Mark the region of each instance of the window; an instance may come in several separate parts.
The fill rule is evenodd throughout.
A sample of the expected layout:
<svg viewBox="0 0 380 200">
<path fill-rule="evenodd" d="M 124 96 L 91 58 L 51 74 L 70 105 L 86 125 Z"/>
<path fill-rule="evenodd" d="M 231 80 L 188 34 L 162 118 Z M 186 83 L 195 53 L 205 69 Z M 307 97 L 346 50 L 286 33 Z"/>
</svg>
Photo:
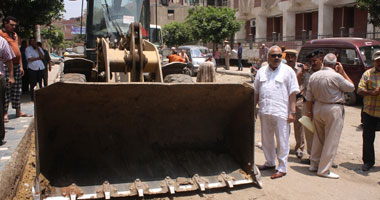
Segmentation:
<svg viewBox="0 0 380 200">
<path fill-rule="evenodd" d="M 367 67 L 373 66 L 373 55 L 376 51 L 380 50 L 380 45 L 375 45 L 373 46 L 368 46 L 360 47 L 360 52 L 363 60 Z"/>
<path fill-rule="evenodd" d="M 168 20 L 175 20 L 175 14 L 174 10 L 172 10 L 168 9 Z"/>
<path fill-rule="evenodd" d="M 309 64 L 309 62 L 310 62 L 308 58 L 306 58 L 310 53 L 316 50 L 316 48 L 310 49 L 304 48 L 304 50 L 303 48 L 299 54 L 298 58 L 298 62 L 304 63 L 305 64 Z M 332 54 L 338 55 L 339 51 L 339 49 L 331 48 L 317 48 L 322 51 L 321 55 L 325 55 L 329 53 L 334 53 Z M 338 56 L 338 60 L 339 62 L 339 58 Z M 323 56 L 322 59 L 323 61 Z"/>
<path fill-rule="evenodd" d="M 355 50 L 356 49 L 341 49 L 340 53 L 337 55 L 338 59 L 339 63 L 340 62 L 344 65 L 361 65 L 360 60 Z"/>
</svg>

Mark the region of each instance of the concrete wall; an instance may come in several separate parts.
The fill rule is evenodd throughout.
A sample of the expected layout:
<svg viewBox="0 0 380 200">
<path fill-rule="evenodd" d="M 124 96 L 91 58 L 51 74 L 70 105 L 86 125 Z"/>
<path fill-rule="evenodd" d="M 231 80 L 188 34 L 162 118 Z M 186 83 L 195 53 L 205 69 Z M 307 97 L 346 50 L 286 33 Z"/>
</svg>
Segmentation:
<svg viewBox="0 0 380 200">
<path fill-rule="evenodd" d="M 158 6 L 157 11 L 157 17 L 158 15 L 157 21 L 158 25 L 162 26 L 161 27 L 165 25 L 176 21 L 177 22 L 183 22 L 188 15 L 188 9 L 192 8 L 189 6 L 167 6 L 169 7 L 162 6 Z M 156 24 L 155 11 L 155 5 L 151 5 L 151 14 L 150 18 L 151 20 L 151 24 Z M 174 10 L 174 19 L 172 19 L 168 17 L 168 10 Z"/>
</svg>

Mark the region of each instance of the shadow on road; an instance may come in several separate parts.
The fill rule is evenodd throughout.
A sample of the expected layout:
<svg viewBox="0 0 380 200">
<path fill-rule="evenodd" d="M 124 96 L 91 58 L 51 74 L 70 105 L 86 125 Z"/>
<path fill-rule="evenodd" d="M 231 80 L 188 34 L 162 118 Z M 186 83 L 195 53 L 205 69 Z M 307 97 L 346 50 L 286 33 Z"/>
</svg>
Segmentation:
<svg viewBox="0 0 380 200">
<path fill-rule="evenodd" d="M 290 168 L 291 168 L 295 171 L 304 175 L 311 176 L 317 176 L 316 172 L 311 172 L 308 170 L 309 166 L 290 166 Z"/>
<path fill-rule="evenodd" d="M 358 163 L 354 163 L 346 162 L 345 163 L 341 163 L 340 166 L 349 170 L 351 170 L 360 175 L 367 176 L 369 176 L 370 173 L 375 173 L 380 171 L 380 166 L 375 166 L 368 171 L 362 171 L 361 168 L 362 164 Z"/>
</svg>

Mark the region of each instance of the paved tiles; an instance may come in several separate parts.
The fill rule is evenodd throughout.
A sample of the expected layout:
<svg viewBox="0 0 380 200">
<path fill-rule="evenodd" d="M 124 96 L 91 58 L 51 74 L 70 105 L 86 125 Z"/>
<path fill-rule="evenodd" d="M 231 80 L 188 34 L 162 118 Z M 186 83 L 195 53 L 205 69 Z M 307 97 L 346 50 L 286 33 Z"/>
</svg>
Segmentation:
<svg viewBox="0 0 380 200">
<path fill-rule="evenodd" d="M 16 118 L 15 109 L 11 109 L 11 104 L 9 105 L 8 114 L 9 122 L 5 124 L 5 141 L 8 142 L 4 145 L 0 146 L 0 174 L 12 156 L 30 124 L 33 118 L 34 117 L 24 117 Z M 30 99 L 30 95 L 22 95 L 21 102 L 21 110 L 26 113 L 34 116 L 34 103 Z M 54 82 L 58 74 L 61 69 L 60 69 L 59 65 L 55 65 L 52 70 L 49 74 L 49 84 Z"/>
</svg>

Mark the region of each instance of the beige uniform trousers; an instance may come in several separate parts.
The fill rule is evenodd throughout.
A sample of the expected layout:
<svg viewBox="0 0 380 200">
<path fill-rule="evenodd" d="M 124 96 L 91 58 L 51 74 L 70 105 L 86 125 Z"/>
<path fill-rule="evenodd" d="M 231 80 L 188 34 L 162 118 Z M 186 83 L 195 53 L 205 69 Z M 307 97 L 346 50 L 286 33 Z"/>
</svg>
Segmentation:
<svg viewBox="0 0 380 200">
<path fill-rule="evenodd" d="M 225 57 L 225 62 L 226 70 L 229 70 L 230 68 L 230 55 L 226 54 Z"/>
<path fill-rule="evenodd" d="M 302 129 L 304 130 L 304 134 L 306 141 L 307 152 L 309 155 L 310 157 L 312 148 L 313 140 L 313 136 L 315 135 L 306 128 Z M 303 112 L 305 116 L 307 112 L 308 112 L 306 104 L 306 102 L 304 102 Z"/>
<path fill-rule="evenodd" d="M 298 98 L 296 102 L 296 119 L 294 123 L 294 132 L 296 143 L 295 150 L 298 152 L 303 152 L 305 144 L 304 139 L 304 129 L 302 125 L 298 120 L 302 117 L 303 113 L 303 98 Z"/>
<path fill-rule="evenodd" d="M 326 175 L 332 165 L 336 155 L 337 150 L 344 123 L 344 106 L 337 104 L 327 104 L 321 103 L 317 101 L 313 107 L 313 121 L 315 128 L 315 132 L 313 140 L 311 156 L 311 167 L 317 167 L 318 169 L 317 173 L 320 175 Z"/>
</svg>

